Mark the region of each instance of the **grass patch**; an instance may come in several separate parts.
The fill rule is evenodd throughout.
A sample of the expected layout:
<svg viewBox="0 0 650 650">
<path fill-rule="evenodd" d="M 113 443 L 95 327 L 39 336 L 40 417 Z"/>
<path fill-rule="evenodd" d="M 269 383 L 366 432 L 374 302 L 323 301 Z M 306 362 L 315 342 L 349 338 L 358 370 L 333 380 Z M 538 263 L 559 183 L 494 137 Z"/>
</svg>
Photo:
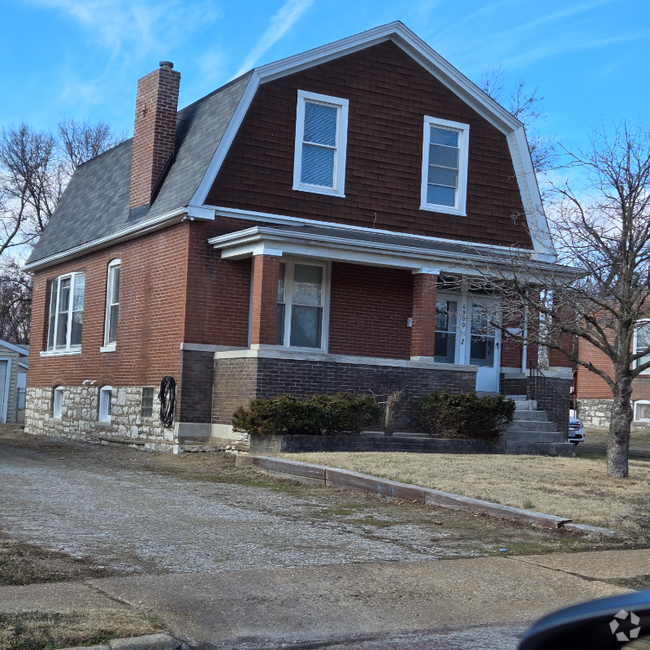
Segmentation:
<svg viewBox="0 0 650 650">
<path fill-rule="evenodd" d="M 131 611 L 123 610 L 107 610 L 102 609 L 65 613 L 46 613 L 37 611 L 9 614 L 0 612 L 0 650 L 51 650 L 58 648 L 81 646 L 90 646 L 104 643 L 110 639 L 151 634 L 165 630 L 158 622 Z"/>
<path fill-rule="evenodd" d="M 650 589 L 650 575 L 643 576 L 636 576 L 631 578 L 608 580 L 607 582 L 621 586 L 639 591 L 647 590 Z"/>
<path fill-rule="evenodd" d="M 577 522 L 625 531 L 633 534 L 650 533 L 650 514 L 647 507 L 648 486 L 650 482 L 650 462 L 630 460 L 630 477 L 626 479 L 614 479 L 606 477 L 606 466 L 603 459 L 579 458 L 557 458 L 533 456 L 387 453 L 360 452 L 354 453 L 333 452 L 329 453 L 285 454 L 285 458 L 341 468 L 516 507 L 522 507 L 522 494 L 526 494 L 525 505 L 540 512 L 566 517 Z"/>
</svg>

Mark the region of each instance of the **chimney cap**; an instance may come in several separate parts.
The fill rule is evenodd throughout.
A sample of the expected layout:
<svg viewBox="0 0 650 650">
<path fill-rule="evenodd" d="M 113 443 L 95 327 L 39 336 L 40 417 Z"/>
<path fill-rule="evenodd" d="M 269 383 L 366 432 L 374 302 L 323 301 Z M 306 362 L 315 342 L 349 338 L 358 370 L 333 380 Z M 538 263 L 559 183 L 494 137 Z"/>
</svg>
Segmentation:
<svg viewBox="0 0 650 650">
<path fill-rule="evenodd" d="M 174 64 L 170 61 L 161 61 L 160 60 L 159 65 L 161 68 L 173 69 Z"/>
</svg>

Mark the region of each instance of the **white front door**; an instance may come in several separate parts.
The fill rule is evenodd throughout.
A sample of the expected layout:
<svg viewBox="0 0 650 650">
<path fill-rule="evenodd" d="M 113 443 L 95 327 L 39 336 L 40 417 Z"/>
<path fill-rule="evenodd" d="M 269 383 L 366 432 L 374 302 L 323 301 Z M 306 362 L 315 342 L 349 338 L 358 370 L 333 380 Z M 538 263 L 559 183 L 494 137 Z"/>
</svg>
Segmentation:
<svg viewBox="0 0 650 650">
<path fill-rule="evenodd" d="M 482 392 L 499 392 L 500 357 L 500 347 L 501 335 L 499 330 L 489 323 L 498 315 L 498 302 L 490 299 L 472 299 L 466 293 L 459 295 L 440 293 L 437 299 L 436 324 L 435 362 L 478 366 L 476 390 Z"/>
<path fill-rule="evenodd" d="M 469 304 L 468 330 L 468 363 L 478 367 L 476 390 L 482 392 L 498 392 L 499 388 L 500 353 L 500 331 L 490 323 L 497 316 L 496 309 L 496 301 L 479 300 L 481 301 L 471 300 Z"/>
</svg>

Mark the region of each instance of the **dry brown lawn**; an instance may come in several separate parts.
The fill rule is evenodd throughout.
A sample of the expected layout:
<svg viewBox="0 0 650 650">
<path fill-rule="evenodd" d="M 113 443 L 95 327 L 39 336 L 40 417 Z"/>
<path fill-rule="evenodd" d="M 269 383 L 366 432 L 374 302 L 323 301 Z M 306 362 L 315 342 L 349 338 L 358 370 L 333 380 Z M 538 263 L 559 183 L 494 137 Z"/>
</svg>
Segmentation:
<svg viewBox="0 0 650 650">
<path fill-rule="evenodd" d="M 626 479 L 612 479 L 607 477 L 604 459 L 570 458 L 556 458 L 536 456 L 426 454 L 398 453 L 337 453 L 284 454 L 288 459 L 342 468 L 416 485 L 569 518 L 576 522 L 616 529 L 634 534 L 647 531 L 650 526 L 650 461 L 630 460 L 630 477 Z"/>
<path fill-rule="evenodd" d="M 144 635 L 165 631 L 161 625 L 133 611 L 125 610 L 99 609 L 65 613 L 23 612 L 14 614 L 0 613 L 0 650 L 50 650 L 54 648 L 89 646 L 105 643 L 109 639 Z"/>
</svg>

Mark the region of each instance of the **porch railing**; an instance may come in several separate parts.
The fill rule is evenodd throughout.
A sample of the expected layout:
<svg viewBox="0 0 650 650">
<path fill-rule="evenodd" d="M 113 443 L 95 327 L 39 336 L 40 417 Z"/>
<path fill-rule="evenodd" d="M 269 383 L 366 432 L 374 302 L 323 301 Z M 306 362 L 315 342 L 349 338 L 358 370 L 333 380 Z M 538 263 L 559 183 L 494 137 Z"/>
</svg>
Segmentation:
<svg viewBox="0 0 650 650">
<path fill-rule="evenodd" d="M 527 399 L 537 401 L 538 407 L 546 412 L 550 420 L 555 423 L 558 431 L 564 433 L 568 439 L 569 423 L 569 416 L 570 402 L 569 397 L 564 396 L 553 383 L 551 379 L 546 376 L 533 361 L 529 361 L 529 373 L 527 379 Z"/>
</svg>

